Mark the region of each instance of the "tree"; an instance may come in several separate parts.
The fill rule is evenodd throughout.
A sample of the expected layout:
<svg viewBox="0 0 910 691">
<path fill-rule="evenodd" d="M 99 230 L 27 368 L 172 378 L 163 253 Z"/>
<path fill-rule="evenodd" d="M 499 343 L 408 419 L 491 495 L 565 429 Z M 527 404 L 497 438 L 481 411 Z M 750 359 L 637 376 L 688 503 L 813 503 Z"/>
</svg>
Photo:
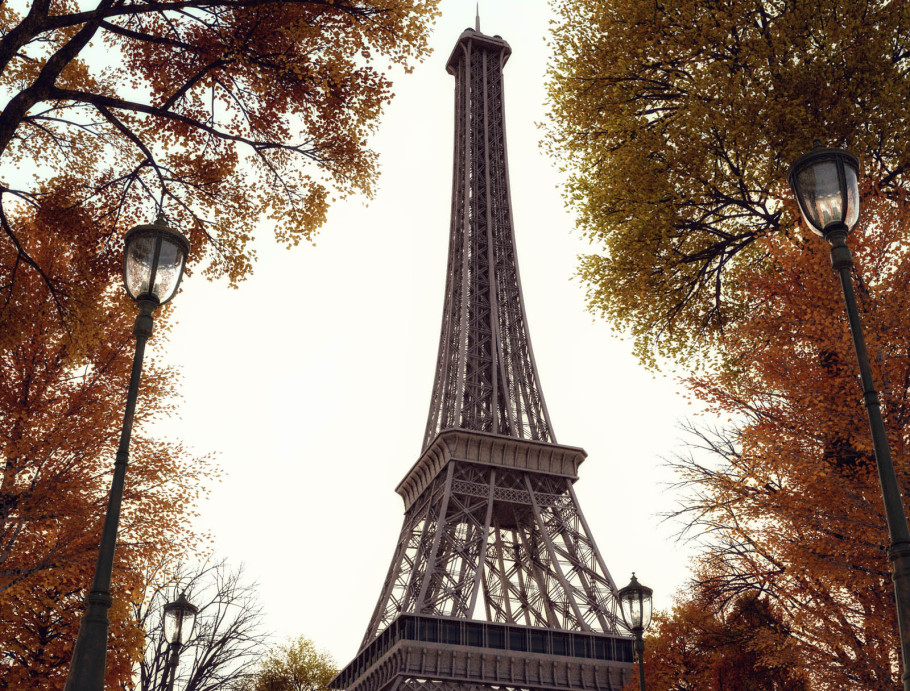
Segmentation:
<svg viewBox="0 0 910 691">
<path fill-rule="evenodd" d="M 658 356 L 706 355 L 685 383 L 722 424 L 691 426 L 698 449 L 673 461 L 686 491 L 677 515 L 704 548 L 687 601 L 706 591 L 721 609 L 752 593 L 766 598 L 792 639 L 814 689 L 893 688 L 897 683 L 899 652 L 882 503 L 842 300 L 824 243 L 796 225 L 798 215 L 785 184 L 787 165 L 817 137 L 855 150 L 864 162 L 862 227 L 854 236 L 857 290 L 899 479 L 906 496 L 910 483 L 907 453 L 910 368 L 908 305 L 910 209 L 907 196 L 908 122 L 901 112 L 907 100 L 910 16 L 906 3 L 864 2 L 773 3 L 761 0 L 661 3 L 640 0 L 561 2 L 553 39 L 558 51 L 549 82 L 554 120 L 548 136 L 554 155 L 566 155 L 570 200 L 579 211 L 583 232 L 603 250 L 584 259 L 579 273 L 589 282 L 589 306 L 634 332 L 639 354 L 653 365 Z"/>
<path fill-rule="evenodd" d="M 766 594 L 780 613 L 812 675 L 813 688 L 893 688 L 898 682 L 898 636 L 890 570 L 885 548 L 889 544 L 870 436 L 856 380 L 855 357 L 836 282 L 821 241 L 766 238 L 759 240 L 771 266 L 743 274 L 743 287 L 756 301 L 752 311 L 729 326 L 724 340 L 725 366 L 688 379 L 694 394 L 709 405 L 708 415 L 730 419 L 725 428 L 713 431 L 693 426 L 700 449 L 673 462 L 687 491 L 678 515 L 705 546 L 696 577 L 717 601 L 725 602 L 754 591 Z M 856 250 L 859 301 L 897 472 L 905 497 L 910 489 L 910 419 L 910 303 L 905 292 L 910 273 L 908 206 L 867 191 L 868 207 L 881 224 L 869 224 L 851 240 Z"/>
<path fill-rule="evenodd" d="M 657 631 L 646 638 L 646 671 L 648 686 L 657 691 L 806 691 L 810 688 L 800 669 L 802 665 L 790 635 L 767 598 L 754 593 L 740 595 L 727 605 L 719 607 L 708 592 L 699 592 L 696 596 L 674 607 L 673 612 L 662 615 Z M 637 690 L 637 681 L 629 685 Z"/>
<path fill-rule="evenodd" d="M 225 561 L 209 562 L 193 567 L 181 563 L 169 574 L 172 563 L 169 559 L 146 575 L 147 586 L 145 597 L 134 603 L 134 613 L 137 622 L 145 632 L 145 652 L 137 664 L 132 678 L 140 683 L 123 687 L 140 691 L 158 691 L 166 683 L 169 660 L 169 647 L 163 635 L 162 617 L 164 604 L 175 601 L 182 592 L 199 609 L 192 634 L 181 650 L 175 686 L 186 691 L 212 691 L 235 688 L 238 683 L 251 677 L 255 666 L 265 653 L 267 637 L 262 628 L 262 609 L 258 602 L 256 585 L 245 581 L 242 567 L 232 569 Z"/>
<path fill-rule="evenodd" d="M 657 2 L 651 0 L 560 0 L 551 40 L 554 57 L 549 76 L 550 118 L 548 145 L 569 175 L 566 197 L 578 214 L 580 228 L 596 249 L 580 261 L 579 275 L 588 285 L 588 308 L 634 335 L 638 354 L 651 365 L 658 357 L 703 355 L 713 338 L 755 306 L 751 295 L 743 291 L 741 274 L 768 261 L 759 238 L 769 234 L 793 234 L 797 216 L 785 184 L 788 165 L 819 137 L 828 145 L 848 145 L 864 163 L 864 173 L 881 193 L 896 201 L 906 196 L 909 183 L 905 173 L 910 157 L 910 123 L 903 113 L 910 94 L 910 11 L 904 2 L 826 0 L 810 4 L 744 0 Z"/>
<path fill-rule="evenodd" d="M 70 318 L 83 307 L 67 275 L 41 261 L 41 244 L 58 240 L 54 228 L 45 233 L 23 232 L 21 210 L 81 219 L 70 232 L 86 260 L 108 270 L 93 275 L 106 284 L 118 269 L 109 259 L 119 251 L 120 236 L 131 223 L 148 220 L 150 207 L 159 206 L 188 234 L 193 246 L 192 262 L 210 276 L 227 276 L 234 285 L 251 270 L 253 230 L 260 217 L 273 220 L 277 240 L 289 244 L 313 237 L 333 199 L 356 192 L 370 195 L 377 177 L 375 156 L 366 143 L 391 95 L 391 82 L 376 64 L 408 67 L 427 53 L 426 34 L 435 16 L 435 0 L 100 0 L 90 5 L 36 0 L 21 12 L 7 2 L 0 9 L 0 79 L 9 97 L 0 114 L 0 250 L 17 254 L 0 276 L 0 328 L 12 323 L 8 310 L 16 311 L 18 281 L 31 272 L 41 277 L 38 286 L 53 295 L 61 317 Z"/>
<path fill-rule="evenodd" d="M 82 611 L 84 589 L 91 584 L 131 366 L 133 345 L 131 326 L 135 310 L 126 296 L 89 280 L 73 282 L 86 306 L 81 315 L 91 323 L 70 322 L 68 331 L 57 317 L 53 300 L 35 284 L 42 279 L 33 272 L 18 278 L 21 315 L 14 339 L 0 339 L 0 508 L 0 688 L 59 689 L 63 686 Z M 181 445 L 149 435 L 149 422 L 174 414 L 174 372 L 151 362 L 144 368 L 116 555 L 108 678 L 111 684 L 129 678 L 132 662 L 142 649 L 142 630 L 130 619 L 130 605 L 144 588 L 140 566 L 173 551 L 173 541 L 195 543 L 186 524 L 212 470 L 206 458 L 193 459 Z M 79 276 L 86 270 L 69 244 L 36 242 L 35 257 L 55 272 Z M 21 220 L 22 236 L 28 240 L 43 232 L 35 218 Z M 18 261 L 15 250 L 7 246 L 0 250 L 0 267 L 8 269 Z M 93 338 L 79 338 L 80 330 L 93 330 Z"/>
<path fill-rule="evenodd" d="M 93 4 L 35 0 L 23 9 L 0 3 L 0 80 L 8 97 L 0 112 L 0 443 L 3 474 L 0 489 L 0 688 L 61 688 L 97 547 L 132 354 L 131 320 L 135 309 L 117 289 L 124 230 L 159 206 L 191 237 L 191 267 L 236 283 L 249 273 L 253 261 L 252 228 L 263 214 L 275 221 L 276 239 L 289 245 L 313 236 L 334 197 L 373 191 L 378 169 L 366 142 L 391 94 L 391 82 L 376 64 L 407 67 L 426 54 L 426 31 L 435 14 L 435 0 L 165 0 L 161 1 L 101 0 Z M 194 459 L 179 445 L 150 437 L 147 424 L 174 411 L 174 373 L 150 363 L 144 369 L 118 543 L 108 685 L 128 684 L 132 665 L 142 652 L 142 632 L 128 611 L 146 589 L 144 570 L 193 538 L 185 522 L 212 471 L 205 459 Z M 168 307 L 156 319 L 156 341 L 167 331 Z"/>
<path fill-rule="evenodd" d="M 241 687 L 242 691 L 328 691 L 328 684 L 338 672 L 337 665 L 331 655 L 318 649 L 312 641 L 303 635 L 284 644 L 278 645 L 272 649 L 262 662 L 257 674 L 245 685 Z"/>
</svg>

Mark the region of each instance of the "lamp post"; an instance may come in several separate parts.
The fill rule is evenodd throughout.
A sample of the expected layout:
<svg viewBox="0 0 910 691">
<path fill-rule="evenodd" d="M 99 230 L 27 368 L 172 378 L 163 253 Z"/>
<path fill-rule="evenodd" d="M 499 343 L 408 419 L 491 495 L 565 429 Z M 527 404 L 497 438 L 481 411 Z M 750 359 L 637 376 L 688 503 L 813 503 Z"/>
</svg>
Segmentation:
<svg viewBox="0 0 910 691">
<path fill-rule="evenodd" d="M 153 329 L 153 311 L 173 297 L 181 280 L 190 244 L 182 234 L 168 226 L 164 215 L 160 214 L 154 223 L 134 227 L 125 236 L 124 281 L 127 292 L 136 301 L 139 311 L 133 331 L 136 343 L 119 445 L 116 455 L 112 483 L 92 586 L 87 598 L 86 611 L 82 619 L 65 687 L 66 691 L 104 691 L 107 639 L 109 624 L 107 613 L 111 605 L 110 588 L 115 548 L 134 413 L 140 380 L 145 345 Z"/>
<path fill-rule="evenodd" d="M 845 239 L 858 223 L 860 207 L 858 187 L 859 160 L 847 151 L 826 148 L 816 145 L 810 152 L 797 159 L 789 170 L 788 181 L 798 202 L 802 216 L 811 230 L 830 243 L 832 266 L 839 275 L 860 373 L 865 405 L 869 422 L 891 544 L 888 551 L 895 591 L 903 668 L 902 678 L 904 691 L 910 691 L 910 672 L 907 665 L 910 660 L 910 533 L 882 417 L 863 334 L 850 272 L 854 262 Z"/>
<path fill-rule="evenodd" d="M 199 609 L 186 600 L 185 593 L 181 593 L 176 601 L 164 605 L 164 619 L 163 626 L 165 639 L 169 645 L 169 651 L 168 670 L 166 674 L 166 691 L 173 691 L 175 676 L 181 648 L 189 640 L 195 621 Z"/>
<path fill-rule="evenodd" d="M 618 595 L 621 617 L 626 628 L 632 632 L 635 638 L 635 650 L 639 668 L 639 681 L 640 691 L 645 691 L 645 682 L 643 658 L 644 648 L 643 634 L 650 624 L 652 611 L 652 590 L 638 582 L 633 571 L 630 583 L 619 591 Z"/>
</svg>

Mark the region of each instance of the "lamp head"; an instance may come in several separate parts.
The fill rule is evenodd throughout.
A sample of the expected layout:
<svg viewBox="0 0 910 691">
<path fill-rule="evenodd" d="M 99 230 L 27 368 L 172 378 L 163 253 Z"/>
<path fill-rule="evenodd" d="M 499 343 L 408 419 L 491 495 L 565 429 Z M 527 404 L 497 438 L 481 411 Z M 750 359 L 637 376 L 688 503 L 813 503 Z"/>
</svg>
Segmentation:
<svg viewBox="0 0 910 691">
<path fill-rule="evenodd" d="M 164 605 L 164 638 L 170 644 L 181 646 L 189 640 L 195 621 L 198 609 L 187 600 L 185 593 L 181 593 L 177 600 Z"/>
<path fill-rule="evenodd" d="M 160 213 L 154 223 L 135 226 L 125 235 L 124 268 L 124 282 L 127 292 L 135 301 L 150 300 L 160 305 L 166 303 L 174 296 L 181 281 L 189 248 L 189 243 L 185 236 L 177 230 L 169 226 L 164 215 Z"/>
<path fill-rule="evenodd" d="M 790 168 L 788 181 L 799 205 L 801 213 L 806 223 L 812 231 L 823 237 L 836 228 L 850 233 L 858 222 L 860 207 L 858 188 L 859 160 L 847 150 L 827 148 L 817 144 L 812 150 L 797 159 Z"/>
<path fill-rule="evenodd" d="M 631 631 L 647 629 L 651 622 L 652 606 L 652 589 L 640 584 L 633 572 L 631 582 L 618 592 L 621 617 L 626 628 Z"/>
</svg>

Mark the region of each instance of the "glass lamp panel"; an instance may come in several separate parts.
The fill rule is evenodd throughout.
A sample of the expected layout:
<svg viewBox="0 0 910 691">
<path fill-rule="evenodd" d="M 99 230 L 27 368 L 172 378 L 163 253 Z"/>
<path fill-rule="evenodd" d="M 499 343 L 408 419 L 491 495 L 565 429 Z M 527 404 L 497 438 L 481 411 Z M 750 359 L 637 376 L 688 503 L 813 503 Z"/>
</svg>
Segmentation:
<svg viewBox="0 0 910 691">
<path fill-rule="evenodd" d="M 186 643 L 190 639 L 194 626 L 196 615 L 196 611 L 194 607 L 185 611 L 183 620 L 182 633 L 182 643 Z"/>
<path fill-rule="evenodd" d="M 175 602 L 164 605 L 164 638 L 170 644 L 183 645 L 190 637 L 195 620 L 197 609 L 187 601 L 183 595 Z"/>
<path fill-rule="evenodd" d="M 813 231 L 822 235 L 826 226 L 843 220 L 844 201 L 842 197 L 836 162 L 830 159 L 817 162 L 799 171 L 797 175 L 797 182 L 802 209 L 805 219 Z"/>
<path fill-rule="evenodd" d="M 642 614 L 641 603 L 638 592 L 632 591 L 624 594 L 624 602 L 623 606 L 626 622 L 632 628 L 636 628 L 642 626 Z"/>
<path fill-rule="evenodd" d="M 174 607 L 165 609 L 164 633 L 165 639 L 168 643 L 181 645 L 182 640 L 184 612 L 178 608 Z"/>
<path fill-rule="evenodd" d="M 125 280 L 127 291 L 134 300 L 145 294 L 149 294 L 149 282 L 154 262 L 155 235 L 142 233 L 130 238 L 129 245 L 126 249 Z"/>
<path fill-rule="evenodd" d="M 160 251 L 153 292 L 162 304 L 170 300 L 173 296 L 178 285 L 185 258 L 183 249 L 170 237 L 164 235 Z"/>
<path fill-rule="evenodd" d="M 651 591 L 646 590 L 642 593 L 641 608 L 642 616 L 641 625 L 643 629 L 647 629 L 650 625 L 652 613 L 652 604 Z"/>
<path fill-rule="evenodd" d="M 856 226 L 858 221 L 860 208 L 859 199 L 857 175 L 857 171 L 850 165 L 844 164 L 847 192 L 847 207 L 845 223 L 850 231 Z"/>
</svg>

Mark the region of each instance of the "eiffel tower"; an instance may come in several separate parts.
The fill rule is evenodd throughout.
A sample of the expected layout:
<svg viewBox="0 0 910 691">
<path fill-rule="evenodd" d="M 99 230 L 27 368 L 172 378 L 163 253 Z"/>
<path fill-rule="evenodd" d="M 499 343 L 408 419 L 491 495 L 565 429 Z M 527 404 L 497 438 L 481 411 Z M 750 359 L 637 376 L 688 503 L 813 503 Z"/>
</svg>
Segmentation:
<svg viewBox="0 0 910 691">
<path fill-rule="evenodd" d="M 396 489 L 406 504 L 404 522 L 390 568 L 358 654 L 332 681 L 331 688 L 349 691 L 479 691 L 487 689 L 618 690 L 630 679 L 634 641 L 618 627 L 615 585 L 592 538 L 572 487 L 586 453 L 579 448 L 557 444 L 538 380 L 525 317 L 514 243 L 503 112 L 503 68 L 512 50 L 500 36 L 483 35 L 478 27 L 462 32 L 446 66 L 455 79 L 455 131 L 454 177 L 446 290 L 438 359 L 423 452 Z"/>
</svg>

